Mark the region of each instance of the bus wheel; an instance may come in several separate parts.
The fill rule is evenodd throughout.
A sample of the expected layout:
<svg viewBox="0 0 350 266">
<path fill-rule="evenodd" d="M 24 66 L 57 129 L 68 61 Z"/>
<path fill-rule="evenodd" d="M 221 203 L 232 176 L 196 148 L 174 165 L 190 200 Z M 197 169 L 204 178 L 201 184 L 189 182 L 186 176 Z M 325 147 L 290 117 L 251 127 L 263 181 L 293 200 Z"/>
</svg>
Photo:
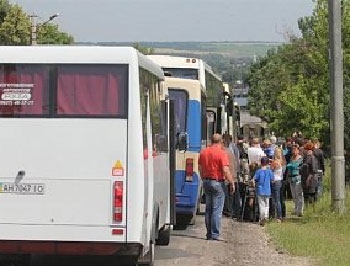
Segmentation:
<svg viewBox="0 0 350 266">
<path fill-rule="evenodd" d="M 149 252 L 143 257 L 142 258 L 137 264 L 137 266 L 141 266 L 139 265 L 146 266 L 154 266 L 155 254 L 155 245 L 154 241 L 151 241 L 150 243 Z"/>
<path fill-rule="evenodd" d="M 170 226 L 167 225 L 165 226 L 159 230 L 158 239 L 156 241 L 156 245 L 164 246 L 169 245 L 170 239 Z"/>
</svg>

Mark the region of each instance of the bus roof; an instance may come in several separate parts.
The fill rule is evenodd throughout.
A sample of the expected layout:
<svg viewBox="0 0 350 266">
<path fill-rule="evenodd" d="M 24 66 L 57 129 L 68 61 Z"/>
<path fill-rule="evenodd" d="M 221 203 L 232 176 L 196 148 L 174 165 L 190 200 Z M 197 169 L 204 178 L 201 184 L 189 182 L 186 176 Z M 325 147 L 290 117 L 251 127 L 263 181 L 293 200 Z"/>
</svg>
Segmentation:
<svg viewBox="0 0 350 266">
<path fill-rule="evenodd" d="M 153 73 L 163 80 L 164 78 L 163 72 L 159 65 L 158 65 L 144 55 L 140 53 L 133 47 L 110 47 L 88 46 L 0 46 L 0 63 L 21 64 L 102 64 L 137 64 Z"/>
<path fill-rule="evenodd" d="M 205 70 L 216 78 L 217 80 L 222 81 L 222 80 L 217 74 L 216 75 L 212 69 L 212 67 L 205 62 L 203 62 L 204 64 Z"/>
<path fill-rule="evenodd" d="M 163 68 L 182 68 L 199 69 L 202 61 L 201 59 L 185 57 L 180 57 L 168 55 L 148 55 L 148 57 L 158 64 Z"/>
</svg>

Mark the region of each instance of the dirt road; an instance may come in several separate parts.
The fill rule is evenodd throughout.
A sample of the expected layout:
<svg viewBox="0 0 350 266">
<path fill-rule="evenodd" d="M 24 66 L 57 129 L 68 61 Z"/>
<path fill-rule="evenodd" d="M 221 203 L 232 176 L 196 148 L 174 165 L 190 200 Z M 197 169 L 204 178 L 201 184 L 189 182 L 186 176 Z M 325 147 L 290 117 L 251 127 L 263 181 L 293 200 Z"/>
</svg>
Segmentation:
<svg viewBox="0 0 350 266">
<path fill-rule="evenodd" d="M 198 216 L 196 225 L 192 226 L 188 226 L 186 230 L 173 230 L 170 245 L 156 248 L 156 257 L 155 266 L 219 266 L 223 265 L 228 266 L 303 266 L 316 266 L 310 259 L 306 258 L 293 257 L 286 254 L 280 254 L 268 240 L 265 229 L 256 224 L 234 222 L 232 219 L 224 218 L 222 224 L 223 237 L 226 241 L 209 241 L 205 239 L 205 233 L 204 216 Z M 104 260 L 100 258 L 82 257 L 58 257 L 38 257 L 33 260 L 32 266 L 97 266 L 122 265 L 117 261 L 108 259 Z"/>
<path fill-rule="evenodd" d="M 214 241 L 209 241 L 205 239 L 205 232 L 204 217 L 200 215 L 195 226 L 189 226 L 185 231 L 177 230 L 173 231 L 171 243 L 168 247 L 159 247 L 156 254 L 156 266 L 193 266 L 197 265 L 206 266 L 230 265 L 239 266 L 247 265 L 262 266 L 266 265 L 273 266 L 307 266 L 314 265 L 310 259 L 306 258 L 293 257 L 286 254 L 280 254 L 269 242 L 265 232 L 265 229 L 256 224 L 235 222 L 225 217 L 222 224 L 224 242 Z"/>
</svg>

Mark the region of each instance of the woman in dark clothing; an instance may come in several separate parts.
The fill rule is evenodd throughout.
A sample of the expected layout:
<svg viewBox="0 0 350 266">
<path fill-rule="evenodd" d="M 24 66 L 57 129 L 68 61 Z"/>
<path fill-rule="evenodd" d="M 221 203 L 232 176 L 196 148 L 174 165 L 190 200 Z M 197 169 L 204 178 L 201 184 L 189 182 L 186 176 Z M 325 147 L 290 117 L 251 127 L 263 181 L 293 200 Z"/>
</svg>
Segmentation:
<svg viewBox="0 0 350 266">
<path fill-rule="evenodd" d="M 318 183 L 316 197 L 316 201 L 321 195 L 322 197 L 323 189 L 323 175 L 325 171 L 324 153 L 320 147 L 320 143 L 318 139 L 313 139 L 314 148 L 313 153 L 316 159 L 317 163 L 318 171 L 317 170 L 318 179 Z"/>
<path fill-rule="evenodd" d="M 302 186 L 303 186 L 305 202 L 308 203 L 313 203 L 316 199 L 317 190 L 318 184 L 318 177 L 317 173 L 318 169 L 317 160 L 313 153 L 314 147 L 314 145 L 310 142 L 303 147 L 306 153 L 304 157 L 303 163 L 301 167 Z"/>
</svg>

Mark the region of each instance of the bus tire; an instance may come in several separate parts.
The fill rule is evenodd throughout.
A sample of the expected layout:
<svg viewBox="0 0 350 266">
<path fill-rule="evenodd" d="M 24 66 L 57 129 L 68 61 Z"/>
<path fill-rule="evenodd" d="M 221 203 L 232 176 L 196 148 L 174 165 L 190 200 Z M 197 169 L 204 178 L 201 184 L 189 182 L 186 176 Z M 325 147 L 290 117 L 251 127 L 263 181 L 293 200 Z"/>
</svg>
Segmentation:
<svg viewBox="0 0 350 266">
<path fill-rule="evenodd" d="M 170 241 L 170 237 L 171 233 L 170 231 L 170 227 L 169 225 L 165 225 L 164 227 L 159 230 L 158 239 L 156 241 L 156 245 L 165 246 L 169 245 Z"/>
</svg>

